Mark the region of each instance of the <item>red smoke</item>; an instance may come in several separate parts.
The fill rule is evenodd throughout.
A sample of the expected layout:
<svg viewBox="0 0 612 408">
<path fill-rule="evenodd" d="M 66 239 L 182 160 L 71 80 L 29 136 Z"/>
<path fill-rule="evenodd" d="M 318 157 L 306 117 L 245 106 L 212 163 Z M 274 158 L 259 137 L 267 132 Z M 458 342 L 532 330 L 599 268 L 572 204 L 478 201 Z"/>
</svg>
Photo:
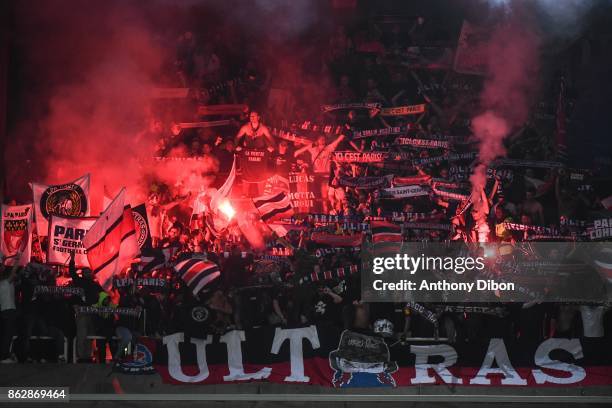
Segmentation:
<svg viewBox="0 0 612 408">
<path fill-rule="evenodd" d="M 480 164 L 475 168 L 471 178 L 473 197 L 478 197 L 486 182 L 486 168 L 496 158 L 505 154 L 503 140 L 514 129 L 521 126 L 527 120 L 532 98 L 537 90 L 538 53 L 539 39 L 528 20 L 519 16 L 517 10 L 510 10 L 511 15 L 505 16 L 507 21 L 497 25 L 493 32 L 488 46 L 487 55 L 488 78 L 485 82 L 481 98 L 482 113 L 472 119 L 472 128 L 474 136 L 479 140 L 479 156 Z M 478 200 L 473 204 L 478 208 Z"/>
<path fill-rule="evenodd" d="M 18 11 L 19 46 L 24 50 L 24 58 L 29 68 L 24 76 L 36 80 L 25 93 L 29 119 L 19 123 L 14 131 L 7 158 L 12 175 L 9 182 L 15 191 L 31 180 L 24 180 L 24 161 L 28 161 L 32 167 L 32 173 L 27 175 L 36 181 L 52 183 L 66 182 L 88 172 L 92 174 L 92 206 L 95 212 L 101 209 L 103 185 L 113 192 L 126 185 L 131 201 L 136 198 L 140 175 L 133 169 L 139 169 L 137 156 L 150 156 L 155 140 L 145 140 L 137 135 L 147 126 L 147 108 L 154 77 L 159 70 L 165 57 L 156 39 L 136 8 L 118 3 L 102 6 L 93 1 L 83 4 L 61 1 L 53 1 Z"/>
<path fill-rule="evenodd" d="M 162 166 L 141 158 L 151 158 L 157 139 L 146 132 L 151 118 L 148 111 L 151 87 L 164 86 L 159 72 L 172 72 L 178 34 L 191 29 L 203 40 L 234 48 L 229 53 L 244 58 L 250 53 L 256 55 L 262 66 L 272 71 L 272 87 L 288 89 L 300 98 L 291 103 L 298 109 L 306 105 L 316 107 L 325 100 L 320 91 L 328 87 L 314 75 L 307 78 L 301 65 L 310 59 L 315 67 L 326 44 L 319 44 L 307 54 L 299 52 L 299 34 L 308 29 L 320 29 L 321 19 L 315 16 L 318 12 L 305 1 L 300 1 L 300 7 L 286 8 L 290 14 L 280 27 L 274 21 L 283 7 L 263 7 L 267 2 L 236 8 L 222 3 L 195 5 L 176 5 L 158 1 L 143 8 L 141 2 L 126 0 L 109 0 L 101 2 L 81 2 L 56 0 L 30 5 L 23 3 L 17 5 L 16 47 L 22 54 L 20 77 L 25 79 L 18 92 L 22 106 L 11 132 L 6 154 L 7 158 L 9 193 L 23 201 L 28 200 L 27 182 L 34 181 L 52 183 L 66 182 L 87 173 L 92 175 L 92 205 L 94 214 L 101 209 L 104 185 L 111 192 L 127 186 L 129 200 L 134 204 L 141 202 L 148 191 L 146 179 L 160 179 L 170 185 L 178 184 L 195 193 L 211 181 L 202 174 L 215 170 L 215 164 L 207 160 L 189 165 L 170 164 Z M 273 42 L 265 33 L 279 33 Z"/>
</svg>

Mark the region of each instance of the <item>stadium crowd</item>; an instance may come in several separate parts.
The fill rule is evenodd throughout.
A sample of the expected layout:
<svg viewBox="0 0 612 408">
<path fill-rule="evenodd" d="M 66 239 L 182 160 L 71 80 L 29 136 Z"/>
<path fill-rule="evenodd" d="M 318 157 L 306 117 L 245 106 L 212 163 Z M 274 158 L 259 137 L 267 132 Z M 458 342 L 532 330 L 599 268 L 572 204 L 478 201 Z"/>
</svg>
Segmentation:
<svg viewBox="0 0 612 408">
<path fill-rule="evenodd" d="M 360 277 L 351 266 L 361 264 L 358 239 L 371 240 L 370 221 L 395 222 L 404 241 L 491 241 L 498 242 L 582 240 L 593 213 L 606 211 L 607 189 L 597 185 L 598 169 L 572 169 L 565 166 L 553 139 L 559 92 L 558 76 L 549 79 L 553 92 L 533 109 L 530 121 L 505 138 L 507 165 L 489 166 L 486 183 L 474 206 L 470 176 L 478 161 L 478 141 L 471 137 L 471 119 L 481 111 L 479 98 L 484 78 L 452 71 L 452 36 L 428 18 L 418 17 L 404 23 L 350 27 L 338 26 L 326 42 L 323 53 L 312 55 L 293 68 L 266 65 L 266 57 L 255 50 L 243 50 L 243 61 L 238 61 L 223 43 L 187 30 L 176 43 L 176 55 L 164 76 L 167 87 L 190 88 L 187 100 L 162 99 L 152 103 L 149 128 L 144 133 L 156 139 L 156 161 L 198 160 L 206 164 L 207 189 L 189 192 L 184 186 L 150 179 L 147 211 L 151 242 L 139 261 L 115 279 L 113 290 L 106 291 L 96 283 L 89 268 L 75 268 L 73 256 L 69 267 L 51 267 L 44 265 L 45 240 L 27 267 L 3 266 L 0 281 L 0 301 L 2 320 L 1 363 L 66 360 L 65 339 L 74 339 L 77 362 L 105 362 L 105 342 L 109 342 L 114 361 L 123 358 L 127 345 L 142 335 L 157 337 L 183 330 L 190 338 L 267 325 L 293 327 L 324 322 L 375 333 L 401 342 L 412 337 L 442 338 L 449 342 L 472 341 L 481 337 L 527 337 L 538 341 L 552 336 L 591 337 L 611 336 L 612 326 L 607 304 L 565 304 L 536 299 L 528 303 L 466 304 L 464 308 L 444 309 L 444 305 L 423 303 L 422 307 L 434 312 L 436 322 L 406 303 L 362 303 Z M 220 229 L 211 215 L 210 198 L 232 173 L 235 156 L 238 169 L 232 196 L 238 200 L 286 193 L 294 212 L 265 220 L 275 232 L 265 235 L 265 249 L 252 247 L 235 221 Z M 195 254 L 219 266 L 221 276 L 196 294 L 178 275 L 175 265 Z M 201 106 L 243 106 L 239 112 L 201 115 Z M 35 348 L 31 336 L 51 337 L 52 351 Z M 87 313 L 80 307 L 109 307 L 127 312 Z M 40 286 L 76 287 L 74 293 L 41 290 Z M 224 121 L 222 126 L 184 126 L 200 122 Z M 416 194 L 400 192 L 402 186 L 418 186 Z M 385 152 L 386 160 L 373 160 L 373 153 Z M 92 353 L 92 335 L 98 336 L 95 357 Z M 573 101 L 568 96 L 563 102 L 569 113 Z M 326 277 L 324 271 L 342 271 Z M 413 113 L 401 107 L 415 107 Z"/>
</svg>

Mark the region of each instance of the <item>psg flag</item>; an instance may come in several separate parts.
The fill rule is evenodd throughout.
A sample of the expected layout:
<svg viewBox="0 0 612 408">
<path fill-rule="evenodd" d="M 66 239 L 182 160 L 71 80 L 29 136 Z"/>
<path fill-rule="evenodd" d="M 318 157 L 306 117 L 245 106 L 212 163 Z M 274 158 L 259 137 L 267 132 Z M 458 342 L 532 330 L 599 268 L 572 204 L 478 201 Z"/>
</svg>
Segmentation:
<svg viewBox="0 0 612 408">
<path fill-rule="evenodd" d="M 266 221 L 272 218 L 280 216 L 291 216 L 293 213 L 293 208 L 288 195 L 284 192 L 278 192 L 280 193 L 258 197 L 253 200 L 254 205 L 257 209 L 263 221 Z"/>
<path fill-rule="evenodd" d="M 220 275 L 220 269 L 215 263 L 199 258 L 190 258 L 176 264 L 174 268 L 181 278 L 187 285 L 194 295 L 196 295 L 203 289 L 217 279 Z"/>
<path fill-rule="evenodd" d="M 87 249 L 87 255 L 90 266 L 99 284 L 106 290 L 111 290 L 113 277 L 118 273 L 140 254 L 131 206 L 125 203 L 126 191 L 124 187 L 118 194 L 93 225 L 82 242 Z"/>
</svg>

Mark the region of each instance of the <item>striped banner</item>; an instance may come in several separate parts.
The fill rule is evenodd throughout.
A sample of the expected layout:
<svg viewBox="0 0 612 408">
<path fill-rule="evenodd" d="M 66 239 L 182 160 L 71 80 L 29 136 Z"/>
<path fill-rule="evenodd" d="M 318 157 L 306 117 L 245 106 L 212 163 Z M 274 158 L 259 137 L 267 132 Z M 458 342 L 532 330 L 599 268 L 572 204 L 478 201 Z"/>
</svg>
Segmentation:
<svg viewBox="0 0 612 408">
<path fill-rule="evenodd" d="M 284 192 L 280 192 L 273 195 L 262 196 L 254 199 L 253 203 L 257 209 L 263 221 L 265 221 L 279 215 L 291 216 L 293 211 L 292 205 L 288 195 Z"/>
<path fill-rule="evenodd" d="M 219 277 L 221 273 L 217 264 L 200 258 L 190 258 L 176 264 L 174 268 L 181 278 L 187 285 L 194 295 L 196 295 L 203 289 Z"/>
</svg>

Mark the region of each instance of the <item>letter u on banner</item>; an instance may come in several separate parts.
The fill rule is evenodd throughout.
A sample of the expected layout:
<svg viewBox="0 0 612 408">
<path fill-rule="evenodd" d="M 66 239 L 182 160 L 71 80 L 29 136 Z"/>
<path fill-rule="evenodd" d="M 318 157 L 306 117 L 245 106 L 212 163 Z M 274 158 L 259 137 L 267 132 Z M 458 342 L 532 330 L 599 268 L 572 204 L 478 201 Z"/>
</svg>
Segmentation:
<svg viewBox="0 0 612 408">
<path fill-rule="evenodd" d="M 209 375 L 209 371 L 206 356 L 206 345 L 211 344 L 212 342 L 212 336 L 209 334 L 205 340 L 192 338 L 189 341 L 196 346 L 196 350 L 199 373 L 194 376 L 189 376 L 184 373 L 181 366 L 181 361 L 180 357 L 179 344 L 184 342 L 184 333 L 177 333 L 163 337 L 163 344 L 167 345 L 168 355 L 168 367 L 169 375 L 176 380 L 181 382 L 194 383 L 204 381 Z"/>
</svg>

